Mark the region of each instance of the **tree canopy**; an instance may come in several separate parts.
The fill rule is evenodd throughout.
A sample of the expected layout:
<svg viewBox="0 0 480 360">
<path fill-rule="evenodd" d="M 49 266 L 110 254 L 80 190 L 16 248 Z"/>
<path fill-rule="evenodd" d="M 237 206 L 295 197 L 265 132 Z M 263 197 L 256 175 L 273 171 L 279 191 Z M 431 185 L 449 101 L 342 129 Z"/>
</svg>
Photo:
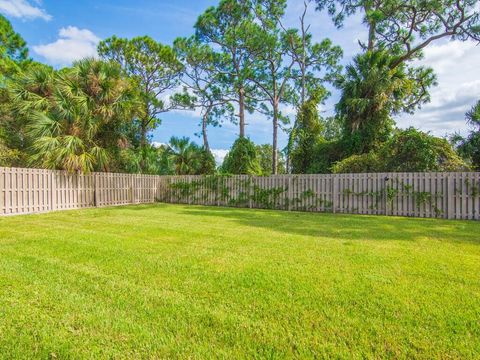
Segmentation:
<svg viewBox="0 0 480 360">
<path fill-rule="evenodd" d="M 175 108 L 177 104 L 169 98 L 169 92 L 173 91 L 179 83 L 179 79 L 183 66 L 178 60 L 175 53 L 171 47 L 159 43 L 147 36 L 137 37 L 130 39 L 118 38 L 114 36 L 101 42 L 98 46 L 98 53 L 102 58 L 115 61 L 120 65 L 127 75 L 137 82 L 138 97 L 142 104 L 142 111 L 138 118 L 138 124 L 140 131 L 140 147 L 146 147 L 148 132 L 158 126 L 160 122 L 159 115 Z"/>
<path fill-rule="evenodd" d="M 15 32 L 11 24 L 4 16 L 0 14 L 0 86 L 4 80 L 2 80 L 3 77 L 10 74 L 19 68 L 17 67 L 28 60 L 28 48 L 26 42 L 19 34 Z"/>
<path fill-rule="evenodd" d="M 477 0 L 387 0 L 305 0 L 296 25 L 291 19 L 291 9 L 286 0 L 220 0 L 198 17 L 190 36 L 177 38 L 172 44 L 161 43 L 148 36 L 125 38 L 112 36 L 98 43 L 98 58 L 80 60 L 65 68 L 53 68 L 29 59 L 27 44 L 4 16 L 0 15 L 0 166 L 34 166 L 80 172 L 99 171 L 121 171 L 154 174 L 212 174 L 217 173 L 259 175 L 282 173 L 308 173 L 382 171 L 446 171 L 471 168 L 480 170 L 480 101 L 465 116 L 471 131 L 466 137 L 455 134 L 450 142 L 413 128 L 403 130 L 396 127 L 396 118 L 404 113 L 413 114 L 431 100 L 430 89 L 438 83 L 433 70 L 418 63 L 427 47 L 442 40 L 480 41 L 480 11 Z M 313 36 L 309 18 L 317 11 L 327 11 L 337 28 L 341 29 L 349 16 L 361 17 L 368 34 L 348 64 L 340 66 L 343 50 L 329 39 Z M 162 115 L 172 111 L 189 111 L 201 129 L 181 129 L 201 137 L 199 141 L 175 133 L 165 145 L 152 142 L 152 134 L 161 124 Z M 211 147 L 210 132 L 237 137 L 221 166 L 217 168 Z M 260 138 L 247 125 L 266 120 L 270 121 L 271 144 L 256 145 L 251 139 Z M 335 87 L 340 95 L 332 113 L 324 115 L 325 104 Z"/>
</svg>

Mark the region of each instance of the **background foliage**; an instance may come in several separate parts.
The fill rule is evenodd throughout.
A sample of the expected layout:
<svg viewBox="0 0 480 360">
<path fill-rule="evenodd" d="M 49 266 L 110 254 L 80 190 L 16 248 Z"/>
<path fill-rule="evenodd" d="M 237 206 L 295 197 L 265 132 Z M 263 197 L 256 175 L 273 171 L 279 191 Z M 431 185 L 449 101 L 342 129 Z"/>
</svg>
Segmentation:
<svg viewBox="0 0 480 360">
<path fill-rule="evenodd" d="M 480 41 L 480 17 L 476 1 L 416 1 L 324 0 L 306 1 L 298 23 L 291 27 L 285 26 L 287 14 L 286 0 L 220 0 L 218 5 L 209 7 L 197 20 L 192 37 L 175 39 L 172 46 L 160 43 L 146 35 L 129 39 L 112 36 L 98 45 L 99 59 L 83 59 L 66 68 L 56 69 L 30 60 L 26 43 L 6 18 L 0 15 L 0 166 L 33 166 L 84 172 L 95 171 L 141 172 L 151 174 L 212 174 L 217 173 L 263 175 L 282 173 L 311 173 L 383 171 L 450 171 L 480 168 L 480 102 L 465 115 L 472 130 L 465 138 L 458 135 L 451 136 L 451 142 L 414 129 L 401 130 L 396 127 L 395 118 L 404 112 L 413 113 L 430 100 L 430 88 L 438 84 L 433 70 L 413 62 L 422 58 L 423 50 L 440 40 Z M 340 30 L 348 16 L 361 16 L 369 35 L 345 70 L 339 64 L 344 51 L 327 38 L 314 41 L 307 15 L 312 4 L 316 4 L 318 11 L 326 11 Z M 162 114 L 172 111 L 198 111 L 202 147 L 187 138 L 172 137 L 168 145 L 152 146 L 150 132 L 160 126 Z M 238 126 L 238 137 L 221 166 L 215 163 L 208 140 L 208 128 L 229 121 Z M 272 144 L 252 144 L 247 135 L 248 118 L 254 111 L 270 119 L 272 126 Z M 329 86 L 336 86 L 341 93 L 334 116 L 324 119 L 319 112 L 320 107 L 330 95 Z M 288 144 L 284 150 L 277 148 L 280 131 L 288 132 Z M 295 116 L 287 116 L 285 109 L 294 110 Z"/>
</svg>

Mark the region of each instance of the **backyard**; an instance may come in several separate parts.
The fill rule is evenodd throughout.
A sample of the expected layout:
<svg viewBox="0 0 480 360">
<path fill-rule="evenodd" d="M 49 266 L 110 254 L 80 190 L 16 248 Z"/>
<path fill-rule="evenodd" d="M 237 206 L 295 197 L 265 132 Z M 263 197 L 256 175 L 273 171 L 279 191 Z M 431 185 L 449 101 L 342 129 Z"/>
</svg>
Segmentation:
<svg viewBox="0 0 480 360">
<path fill-rule="evenodd" d="M 480 226 L 478 222 L 307 213 L 153 204 L 62 212 L 0 218 L 0 353 L 9 358 L 110 358 L 155 357 L 207 358 L 358 357 L 479 358 L 480 351 Z"/>
</svg>

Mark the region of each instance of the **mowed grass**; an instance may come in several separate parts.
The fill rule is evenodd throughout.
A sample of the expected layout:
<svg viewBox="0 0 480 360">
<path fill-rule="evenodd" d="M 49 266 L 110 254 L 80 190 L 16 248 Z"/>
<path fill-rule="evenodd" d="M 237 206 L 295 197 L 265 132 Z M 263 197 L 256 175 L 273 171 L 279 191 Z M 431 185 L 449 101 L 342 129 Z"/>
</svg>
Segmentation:
<svg viewBox="0 0 480 360">
<path fill-rule="evenodd" d="M 480 358 L 480 224 L 476 222 L 318 214 L 155 204 L 0 218 L 0 356 L 4 358 L 401 358 Z"/>
</svg>

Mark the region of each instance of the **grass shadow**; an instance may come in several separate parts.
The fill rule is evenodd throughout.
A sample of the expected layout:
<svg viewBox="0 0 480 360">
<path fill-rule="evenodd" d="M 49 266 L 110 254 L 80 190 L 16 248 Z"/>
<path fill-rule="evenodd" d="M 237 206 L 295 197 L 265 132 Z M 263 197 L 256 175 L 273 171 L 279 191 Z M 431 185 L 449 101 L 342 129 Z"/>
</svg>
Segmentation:
<svg viewBox="0 0 480 360">
<path fill-rule="evenodd" d="M 455 242 L 467 242 L 480 245 L 480 223 L 473 221 L 457 221 L 437 219 L 431 219 L 366 215 L 356 215 L 321 213 L 292 212 L 273 210 L 204 207 L 200 206 L 184 206 L 180 213 L 186 215 L 228 219 L 245 226 L 262 228 L 292 235 L 339 238 L 351 240 L 396 240 L 413 241 L 420 238 L 444 239 Z"/>
</svg>

